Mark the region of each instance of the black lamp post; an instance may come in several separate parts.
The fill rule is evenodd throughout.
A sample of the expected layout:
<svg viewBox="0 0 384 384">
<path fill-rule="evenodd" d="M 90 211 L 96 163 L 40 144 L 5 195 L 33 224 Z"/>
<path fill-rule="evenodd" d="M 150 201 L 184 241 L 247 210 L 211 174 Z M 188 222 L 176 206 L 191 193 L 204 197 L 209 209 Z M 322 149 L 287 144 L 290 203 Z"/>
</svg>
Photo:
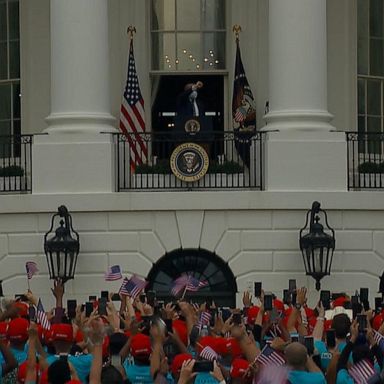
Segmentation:
<svg viewBox="0 0 384 384">
<path fill-rule="evenodd" d="M 307 213 L 305 226 L 300 231 L 299 237 L 300 249 L 302 253 L 306 274 L 313 277 L 316 281 L 316 289 L 320 291 L 320 280 L 325 276 L 330 274 L 330 273 L 335 245 L 335 234 L 333 228 L 330 227 L 328 223 L 326 211 L 320 208 L 320 203 L 316 201 L 312 203 L 312 208 Z M 321 211 L 324 215 L 326 226 L 330 234 L 324 232 L 324 229 L 323 225 L 319 223 L 320 219 L 318 215 Z M 309 219 L 309 230 L 307 227 Z"/>
<path fill-rule="evenodd" d="M 75 270 L 77 261 L 77 257 L 79 253 L 79 236 L 72 226 L 72 218 L 64 204 L 58 208 L 58 212 L 52 216 L 51 227 L 44 237 L 44 249 L 47 261 L 50 279 L 59 279 L 64 283 L 68 280 L 74 278 Z M 60 226 L 53 231 L 54 222 L 56 217 L 60 217 Z"/>
</svg>

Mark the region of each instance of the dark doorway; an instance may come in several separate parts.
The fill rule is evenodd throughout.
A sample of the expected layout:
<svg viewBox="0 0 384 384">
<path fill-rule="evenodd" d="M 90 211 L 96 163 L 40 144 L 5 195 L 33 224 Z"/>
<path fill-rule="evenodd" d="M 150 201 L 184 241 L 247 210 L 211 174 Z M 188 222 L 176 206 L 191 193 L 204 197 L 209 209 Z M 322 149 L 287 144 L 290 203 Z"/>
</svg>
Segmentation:
<svg viewBox="0 0 384 384">
<path fill-rule="evenodd" d="M 212 298 L 217 306 L 226 306 L 235 307 L 237 287 L 235 276 L 227 264 L 219 257 L 216 254 L 203 249 L 178 249 L 166 254 L 155 263 L 148 275 L 147 279 L 149 282 L 147 289 L 156 291 L 158 299 L 168 301 L 173 301 L 174 299 L 170 292 L 172 287 L 173 281 L 185 273 L 189 274 L 201 281 L 207 280 L 208 285 L 202 288 L 197 292 L 188 292 L 185 298 L 190 298 L 197 302 L 203 302 L 208 298 Z"/>
</svg>

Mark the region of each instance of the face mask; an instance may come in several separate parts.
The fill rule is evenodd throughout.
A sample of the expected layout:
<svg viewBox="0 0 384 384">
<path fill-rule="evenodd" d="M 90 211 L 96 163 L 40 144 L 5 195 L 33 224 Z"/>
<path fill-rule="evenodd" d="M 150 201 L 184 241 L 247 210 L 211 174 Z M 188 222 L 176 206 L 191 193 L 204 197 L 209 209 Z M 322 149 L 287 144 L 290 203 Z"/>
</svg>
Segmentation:
<svg viewBox="0 0 384 384">
<path fill-rule="evenodd" d="M 189 96 L 190 100 L 195 100 L 197 97 L 197 91 L 192 91 Z"/>
</svg>

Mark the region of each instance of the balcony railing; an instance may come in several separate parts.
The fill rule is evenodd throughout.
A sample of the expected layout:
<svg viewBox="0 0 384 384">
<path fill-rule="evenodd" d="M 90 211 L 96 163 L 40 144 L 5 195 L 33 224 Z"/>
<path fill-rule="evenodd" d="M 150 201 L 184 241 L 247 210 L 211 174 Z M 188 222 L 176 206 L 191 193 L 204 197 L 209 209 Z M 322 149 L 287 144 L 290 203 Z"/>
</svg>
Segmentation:
<svg viewBox="0 0 384 384">
<path fill-rule="evenodd" d="M 117 191 L 140 190 L 184 190 L 237 189 L 254 189 L 261 190 L 263 186 L 263 134 L 259 131 L 251 138 L 247 140 L 239 138 L 234 132 L 225 132 L 221 131 L 189 136 L 172 134 L 168 132 L 157 132 L 138 134 L 115 134 L 117 173 Z M 194 164 L 195 154 L 193 148 L 190 154 L 188 149 L 190 145 L 184 143 L 191 143 L 203 148 L 208 157 L 208 161 L 204 160 L 206 173 L 192 182 L 187 174 L 187 182 L 177 171 L 179 166 L 194 175 L 194 168 L 198 168 L 199 164 Z M 185 146 L 185 152 L 181 151 L 179 158 L 175 154 Z M 186 144 L 180 148 L 180 144 Z"/>
<path fill-rule="evenodd" d="M 11 136 L 0 136 L 0 193 L 26 193 L 32 191 L 32 143 L 33 135 L 13 135 Z"/>
<path fill-rule="evenodd" d="M 378 189 L 384 189 L 384 134 L 380 133 L 369 133 L 347 132 L 348 170 L 348 189 L 351 190 Z"/>
</svg>

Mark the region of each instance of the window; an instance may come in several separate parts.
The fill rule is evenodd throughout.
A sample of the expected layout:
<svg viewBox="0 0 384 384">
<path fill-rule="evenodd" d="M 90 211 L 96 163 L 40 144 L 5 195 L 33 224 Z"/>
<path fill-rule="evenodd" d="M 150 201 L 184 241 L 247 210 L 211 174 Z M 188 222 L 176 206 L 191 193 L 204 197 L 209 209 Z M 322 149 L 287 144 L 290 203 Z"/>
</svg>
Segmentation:
<svg viewBox="0 0 384 384">
<path fill-rule="evenodd" d="M 179 249 L 166 254 L 156 263 L 155 263 L 148 276 L 149 285 L 147 289 L 156 291 L 158 299 L 169 301 L 174 301 L 170 293 L 173 281 L 184 273 L 189 274 L 201 281 L 207 281 L 208 285 L 202 288 L 197 292 L 188 292 L 187 296 L 192 298 L 197 301 L 203 302 L 208 298 L 212 298 L 217 305 L 234 307 L 236 304 L 236 297 L 237 287 L 236 280 L 229 266 L 220 258 L 215 254 L 203 249 Z"/>
<path fill-rule="evenodd" d="M 170 71 L 192 71 L 225 69 L 225 42 L 226 34 L 225 11 L 225 0 L 152 0 L 151 15 L 152 57 L 152 69 Z"/>
<path fill-rule="evenodd" d="M 19 134 L 21 130 L 20 121 L 20 42 L 19 19 L 19 0 L 0 0 L 0 136 Z M 0 140 L 0 157 L 8 157 L 13 155 L 17 156 L 17 153 L 12 153 L 12 148 L 9 141 L 3 137 Z"/>
<path fill-rule="evenodd" d="M 384 133 L 384 0 L 358 0 L 358 131 L 362 133 Z M 383 150 L 378 140 L 370 140 L 365 142 L 361 142 L 359 151 L 381 155 Z"/>
</svg>

